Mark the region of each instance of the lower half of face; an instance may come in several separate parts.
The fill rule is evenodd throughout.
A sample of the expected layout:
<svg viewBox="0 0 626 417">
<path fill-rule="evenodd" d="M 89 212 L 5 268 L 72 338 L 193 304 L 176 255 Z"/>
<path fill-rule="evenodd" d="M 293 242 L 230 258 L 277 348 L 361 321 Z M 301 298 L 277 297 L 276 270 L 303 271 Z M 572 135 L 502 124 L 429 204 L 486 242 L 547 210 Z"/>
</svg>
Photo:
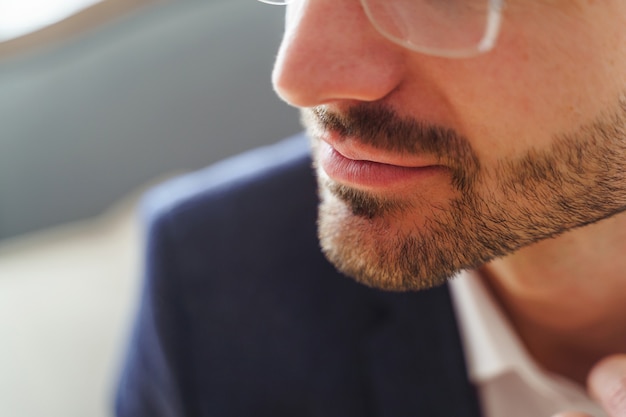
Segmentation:
<svg viewBox="0 0 626 417">
<path fill-rule="evenodd" d="M 544 147 L 528 149 L 522 154 L 482 162 L 471 147 L 471 141 L 451 130 L 401 118 L 388 109 L 364 105 L 340 115 L 327 113 L 319 109 L 303 110 L 303 119 L 310 133 L 320 190 L 319 235 L 324 253 L 339 270 L 367 285 L 389 290 L 415 290 L 432 287 L 443 283 L 461 269 L 473 268 L 530 244 L 597 221 L 624 210 L 626 204 L 626 100 L 621 99 L 599 117 L 562 134 L 551 135 Z M 382 162 L 373 162 L 337 152 L 346 144 L 376 151 L 383 161 L 399 161 L 396 166 Z"/>
</svg>

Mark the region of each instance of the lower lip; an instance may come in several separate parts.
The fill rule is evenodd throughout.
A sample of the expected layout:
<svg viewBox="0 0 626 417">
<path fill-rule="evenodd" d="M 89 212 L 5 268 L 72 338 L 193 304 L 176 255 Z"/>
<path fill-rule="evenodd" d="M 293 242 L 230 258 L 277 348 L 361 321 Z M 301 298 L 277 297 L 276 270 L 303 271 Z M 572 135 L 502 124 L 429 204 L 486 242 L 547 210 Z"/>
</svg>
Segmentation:
<svg viewBox="0 0 626 417">
<path fill-rule="evenodd" d="M 346 158 L 324 141 L 320 141 L 319 165 L 330 178 L 340 183 L 367 188 L 386 188 L 410 185 L 427 180 L 442 173 L 446 168 L 440 166 L 406 167 L 362 160 L 354 160 Z"/>
</svg>

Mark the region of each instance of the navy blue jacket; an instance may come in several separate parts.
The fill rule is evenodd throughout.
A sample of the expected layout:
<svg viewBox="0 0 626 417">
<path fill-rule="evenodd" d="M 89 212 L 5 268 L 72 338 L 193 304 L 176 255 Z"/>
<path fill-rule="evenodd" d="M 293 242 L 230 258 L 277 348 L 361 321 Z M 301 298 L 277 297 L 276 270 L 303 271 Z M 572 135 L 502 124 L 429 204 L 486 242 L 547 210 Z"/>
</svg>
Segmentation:
<svg viewBox="0 0 626 417">
<path fill-rule="evenodd" d="M 480 417 L 480 412 L 475 390 L 468 381 L 460 339 L 447 286 L 415 293 L 390 293 L 367 288 L 338 273 L 320 252 L 316 235 L 317 200 L 316 185 L 305 138 L 301 136 L 239 156 L 164 185 L 150 194 L 148 200 L 148 226 L 145 280 L 138 316 L 117 394 L 116 409 L 118 417 L 432 417 Z"/>
</svg>

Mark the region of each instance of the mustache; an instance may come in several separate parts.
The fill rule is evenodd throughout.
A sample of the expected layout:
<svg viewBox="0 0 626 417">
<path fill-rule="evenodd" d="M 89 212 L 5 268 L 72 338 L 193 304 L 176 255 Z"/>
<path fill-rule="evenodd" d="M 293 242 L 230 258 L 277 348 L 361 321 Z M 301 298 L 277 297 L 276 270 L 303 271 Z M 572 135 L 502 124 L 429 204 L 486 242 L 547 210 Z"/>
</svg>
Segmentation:
<svg viewBox="0 0 626 417">
<path fill-rule="evenodd" d="M 423 122 L 414 118 L 401 116 L 393 109 L 380 103 L 360 103 L 340 112 L 330 111 L 325 105 L 302 110 L 302 121 L 311 137 L 319 137 L 324 132 L 331 132 L 341 138 L 350 138 L 368 146 L 382 151 L 435 156 L 438 161 L 452 170 L 453 181 L 460 189 L 469 186 L 480 170 L 479 160 L 472 148 L 468 139 L 453 129 L 432 123 Z"/>
<path fill-rule="evenodd" d="M 450 160 L 466 160 L 468 155 L 474 154 L 468 140 L 453 129 L 430 123 L 426 123 L 409 117 L 401 117 L 391 108 L 378 104 L 362 103 L 351 107 L 342 113 L 329 111 L 324 105 L 304 110 L 303 121 L 306 127 L 312 129 L 314 134 L 317 130 L 332 132 L 342 138 L 350 137 L 372 148 L 392 152 L 402 152 L 412 154 L 425 154 L 434 155 L 443 161 Z"/>
</svg>

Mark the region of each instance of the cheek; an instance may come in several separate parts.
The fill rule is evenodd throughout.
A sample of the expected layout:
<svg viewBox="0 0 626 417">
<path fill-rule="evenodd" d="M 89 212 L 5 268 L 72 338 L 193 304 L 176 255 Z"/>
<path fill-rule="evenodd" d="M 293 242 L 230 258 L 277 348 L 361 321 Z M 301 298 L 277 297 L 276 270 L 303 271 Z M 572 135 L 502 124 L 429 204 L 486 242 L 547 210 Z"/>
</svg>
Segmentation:
<svg viewBox="0 0 626 417">
<path fill-rule="evenodd" d="M 613 108 L 621 93 L 625 92 L 623 65 L 614 61 L 615 50 L 607 47 L 603 33 L 598 30 L 595 37 L 587 33 L 569 36 L 575 30 L 574 19 L 563 19 L 550 34 L 538 27 L 542 24 L 520 26 L 510 22 L 492 53 L 462 63 L 461 67 L 442 67 L 438 73 L 446 80 L 448 95 L 447 100 L 454 112 L 458 125 L 472 141 L 477 153 L 483 160 L 518 155 L 532 147 L 540 148 L 550 143 L 554 135 L 572 130 L 595 119 L 608 108 Z"/>
</svg>

